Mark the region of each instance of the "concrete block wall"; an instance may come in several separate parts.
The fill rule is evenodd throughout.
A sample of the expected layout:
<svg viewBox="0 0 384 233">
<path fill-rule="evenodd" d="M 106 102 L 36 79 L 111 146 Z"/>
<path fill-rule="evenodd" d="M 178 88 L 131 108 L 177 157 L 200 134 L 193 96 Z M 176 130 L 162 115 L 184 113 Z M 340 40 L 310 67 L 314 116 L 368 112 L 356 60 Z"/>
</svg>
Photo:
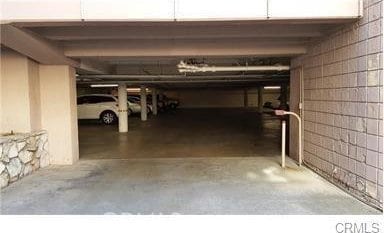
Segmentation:
<svg viewBox="0 0 384 233">
<path fill-rule="evenodd" d="M 302 69 L 304 92 L 303 100 L 304 104 L 304 157 L 305 163 L 347 191 L 368 203 L 382 209 L 383 203 L 383 29 L 382 0 L 365 0 L 364 5 L 364 17 L 354 24 L 344 27 L 310 46 L 307 54 L 292 60 L 293 67 Z M 291 72 L 291 79 L 299 78 L 298 73 Z"/>
</svg>

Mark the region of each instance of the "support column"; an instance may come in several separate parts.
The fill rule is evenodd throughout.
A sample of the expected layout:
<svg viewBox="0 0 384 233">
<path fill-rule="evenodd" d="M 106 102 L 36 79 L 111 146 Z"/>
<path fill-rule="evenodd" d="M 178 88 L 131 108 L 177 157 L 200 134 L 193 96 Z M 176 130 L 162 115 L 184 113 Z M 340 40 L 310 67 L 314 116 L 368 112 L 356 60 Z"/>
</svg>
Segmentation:
<svg viewBox="0 0 384 233">
<path fill-rule="evenodd" d="M 126 85 L 125 83 L 123 84 L 119 84 L 118 89 L 118 96 L 119 116 L 119 132 L 122 133 L 128 132 L 128 110 L 127 91 Z"/>
<path fill-rule="evenodd" d="M 258 112 L 261 113 L 263 112 L 263 86 L 259 86 L 258 89 Z"/>
<path fill-rule="evenodd" d="M 66 65 L 39 65 L 40 78 L 41 108 L 42 128 L 48 131 L 49 139 L 49 152 L 51 156 L 51 164 L 72 164 L 79 159 L 78 134 L 76 94 L 76 81 L 74 68 Z"/>
<path fill-rule="evenodd" d="M 244 94 L 243 92 L 244 100 L 244 107 L 247 108 L 248 106 L 248 89 L 244 89 Z"/>
<path fill-rule="evenodd" d="M 15 132 L 26 133 L 33 131 L 41 130 L 41 116 L 40 95 L 39 72 L 39 64 L 20 54 L 9 50 L 3 50 L 1 53 L 1 68 L 0 91 L 0 132 L 5 133 Z"/>
<path fill-rule="evenodd" d="M 145 86 L 141 86 L 140 89 L 140 94 L 141 110 L 141 119 L 142 121 L 146 121 L 147 119 L 147 109 L 146 92 L 146 88 Z"/>
<path fill-rule="evenodd" d="M 287 110 L 288 110 L 287 102 L 287 98 L 288 90 L 287 84 L 283 84 L 281 85 L 280 94 L 280 109 Z"/>
<path fill-rule="evenodd" d="M 158 110 L 157 107 L 157 92 L 156 88 L 153 88 L 152 91 L 152 99 L 153 111 L 152 109 L 153 115 L 157 115 Z"/>
</svg>

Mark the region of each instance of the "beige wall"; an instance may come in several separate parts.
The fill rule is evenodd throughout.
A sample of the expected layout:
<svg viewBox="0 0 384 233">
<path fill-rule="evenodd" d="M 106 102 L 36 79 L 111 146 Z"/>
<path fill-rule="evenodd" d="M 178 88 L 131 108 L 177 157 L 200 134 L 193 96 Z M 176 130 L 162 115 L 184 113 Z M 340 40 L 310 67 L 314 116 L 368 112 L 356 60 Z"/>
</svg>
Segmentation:
<svg viewBox="0 0 384 233">
<path fill-rule="evenodd" d="M 56 164 L 71 164 L 79 159 L 78 149 L 77 111 L 76 106 L 76 89 L 75 70 L 68 66 L 59 66 L 41 65 L 18 53 L 10 50 L 2 50 L 1 56 L 0 103 L 0 133 L 6 133 L 11 131 L 25 133 L 31 132 L 43 129 L 48 131 L 49 141 L 49 152 L 51 156 L 51 163 Z"/>
<path fill-rule="evenodd" d="M 41 110 L 42 114 L 42 127 L 48 131 L 49 143 L 49 149 L 51 156 L 51 164 L 71 164 L 79 159 L 78 142 L 77 111 L 76 104 L 76 89 L 75 70 L 68 66 L 56 66 L 40 65 Z"/>
<path fill-rule="evenodd" d="M 166 91 L 165 94 L 169 97 L 176 98 L 180 100 L 180 108 L 223 108 L 240 107 L 244 107 L 244 89 L 231 90 L 209 89 L 195 89 L 189 90 L 183 89 L 185 90 L 170 91 Z M 248 107 L 257 107 L 258 103 L 258 97 L 256 88 L 252 88 L 247 90 L 248 96 Z M 279 91 L 264 91 L 263 97 L 265 102 L 269 101 L 276 102 L 279 95 Z"/>
<path fill-rule="evenodd" d="M 22 55 L 12 51 L 6 50 L 1 53 L 1 104 L 1 132 L 8 132 L 12 131 L 17 132 L 29 132 L 39 130 L 41 129 L 41 119 L 39 101 L 39 79 L 38 64 Z"/>
<path fill-rule="evenodd" d="M 28 58 L 29 88 L 29 94 L 30 110 L 31 126 L 31 130 L 34 131 L 39 130 L 42 128 L 41 121 L 41 114 L 40 93 L 40 84 L 39 69 L 39 65 L 35 62 L 29 59 Z"/>
</svg>

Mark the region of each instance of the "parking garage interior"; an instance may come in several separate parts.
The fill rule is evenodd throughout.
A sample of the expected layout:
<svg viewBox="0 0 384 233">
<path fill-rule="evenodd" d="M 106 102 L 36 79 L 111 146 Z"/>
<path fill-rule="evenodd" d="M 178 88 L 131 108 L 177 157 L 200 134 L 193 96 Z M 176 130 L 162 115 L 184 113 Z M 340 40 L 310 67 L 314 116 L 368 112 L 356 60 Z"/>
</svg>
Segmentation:
<svg viewBox="0 0 384 233">
<path fill-rule="evenodd" d="M 11 185 L 2 191 L 2 213 L 82 213 L 103 214 L 107 213 L 160 214 L 301 214 L 380 214 L 380 201 L 378 195 L 381 186 L 377 177 L 375 195 L 365 199 L 344 191 L 336 182 L 331 183 L 323 171 L 328 171 L 327 164 L 316 167 L 318 160 L 305 149 L 300 151 L 299 143 L 310 148 L 313 143 L 299 137 L 299 130 L 315 137 L 311 128 L 299 128 L 295 118 L 276 116 L 273 110 L 280 109 L 295 112 L 304 117 L 302 105 L 306 98 L 311 101 L 311 94 L 304 97 L 304 78 L 305 54 L 313 52 L 315 46 L 344 28 L 354 27 L 356 19 L 336 19 L 292 20 L 191 21 L 179 22 L 39 22 L 20 22 L 3 27 L 4 33 L 18 36 L 20 40 L 29 35 L 37 46 L 42 44 L 39 38 L 63 49 L 66 58 L 77 65 L 63 76 L 73 76 L 69 85 L 70 95 L 62 94 L 69 99 L 71 116 L 77 111 L 76 96 L 95 94 L 113 95 L 118 98 L 117 121 L 109 125 L 104 124 L 101 119 L 71 119 L 71 124 L 62 127 L 72 130 L 63 136 L 54 129 L 60 120 L 44 125 L 51 133 L 51 137 L 65 137 L 67 141 L 52 140 L 53 153 L 59 154 L 59 159 L 52 159 L 52 166 Z M 148 114 L 145 105 L 162 101 L 165 98 L 178 100 L 177 108 L 160 108 Z M 281 167 L 282 119 L 288 123 L 286 135 L 287 164 L 285 169 Z M 129 95 L 140 96 L 141 112 L 128 114 L 126 99 Z M 33 48 L 27 48 L 27 52 L 37 54 L 33 57 L 49 64 L 50 59 L 64 59 L 56 57 L 51 46 L 46 46 L 49 58 Z M 3 40 L 2 54 L 18 57 L 20 48 L 11 41 Z M 41 85 L 49 90 L 48 79 L 57 75 L 48 66 L 40 70 Z M 32 192 L 39 198 L 16 200 L 11 198 L 15 191 L 22 194 Z M 42 109 L 51 114 L 58 108 L 50 108 L 43 99 Z M 303 159 L 307 166 L 298 166 L 302 151 L 308 158 Z M 53 87 L 48 94 L 41 94 L 42 98 L 57 96 Z M 317 63 L 309 59 L 310 65 Z M 86 199 L 79 201 L 80 195 Z"/>
</svg>

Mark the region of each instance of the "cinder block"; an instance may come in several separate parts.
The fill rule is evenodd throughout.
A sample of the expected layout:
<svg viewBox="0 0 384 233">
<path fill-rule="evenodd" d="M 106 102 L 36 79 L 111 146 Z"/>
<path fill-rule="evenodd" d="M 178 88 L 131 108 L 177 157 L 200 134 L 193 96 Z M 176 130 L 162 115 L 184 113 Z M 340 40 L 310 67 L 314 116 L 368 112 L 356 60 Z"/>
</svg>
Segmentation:
<svg viewBox="0 0 384 233">
<path fill-rule="evenodd" d="M 365 71 L 363 72 L 358 72 L 357 77 L 358 86 L 363 87 L 365 87 L 367 84 L 367 72 Z"/>
<path fill-rule="evenodd" d="M 365 55 L 367 51 L 365 51 L 364 55 L 355 59 L 357 59 L 357 68 L 359 72 L 366 71 L 367 69 L 367 56 L 365 56 Z"/>
<path fill-rule="evenodd" d="M 377 198 L 377 184 L 374 182 L 367 181 L 366 184 L 366 192 L 373 198 Z"/>
<path fill-rule="evenodd" d="M 379 117 L 380 105 L 376 103 L 368 103 L 367 113 L 367 117 L 372 118 L 377 118 Z"/>
<path fill-rule="evenodd" d="M 354 122 L 352 121 L 350 128 L 356 130 L 360 132 L 366 132 L 366 120 L 367 119 L 358 117 L 356 118 L 352 118 L 351 116 L 351 119 L 356 119 L 356 121 Z"/>
<path fill-rule="evenodd" d="M 366 171 L 366 164 L 362 162 L 356 162 L 356 174 L 362 177 L 365 177 Z"/>
<path fill-rule="evenodd" d="M 380 92 L 379 87 L 368 87 L 367 91 L 368 93 L 367 97 L 368 102 L 378 102 L 376 103 L 380 102 Z"/>
<path fill-rule="evenodd" d="M 378 86 L 379 84 L 379 72 L 378 70 L 374 70 L 372 71 L 368 71 L 367 84 L 369 86 Z"/>
<path fill-rule="evenodd" d="M 348 170 L 353 173 L 356 173 L 356 160 L 350 158 L 348 161 L 349 165 L 347 166 L 349 167 Z"/>
<path fill-rule="evenodd" d="M 370 22 L 378 19 L 381 17 L 381 10 L 382 4 L 375 4 L 368 7 L 368 19 Z"/>
<path fill-rule="evenodd" d="M 366 154 L 367 152 L 366 148 L 357 147 L 357 153 L 356 160 L 365 164 L 366 160 Z"/>
<path fill-rule="evenodd" d="M 365 25 L 361 25 L 359 28 L 359 41 L 363 41 L 367 39 L 368 37 L 368 24 L 363 24 Z M 367 18 L 368 17 L 363 17 L 363 21 L 365 19 L 367 21 L 368 21 Z"/>
<path fill-rule="evenodd" d="M 378 152 L 369 150 L 367 150 L 366 163 L 371 166 L 374 167 L 378 167 Z"/>
<path fill-rule="evenodd" d="M 378 135 L 379 134 L 378 121 L 379 120 L 371 119 L 367 119 L 367 133 L 370 134 Z"/>
<path fill-rule="evenodd" d="M 349 170 L 349 162 L 348 157 L 340 155 L 342 156 L 339 157 L 339 161 L 340 167 L 344 168 L 345 170 Z"/>
<path fill-rule="evenodd" d="M 368 55 L 367 61 L 368 65 L 368 69 L 370 70 L 379 69 L 381 68 L 381 63 L 380 63 L 382 58 L 381 55 L 381 53 L 378 53 L 374 54 Z"/>
<path fill-rule="evenodd" d="M 358 134 L 357 132 L 357 144 L 359 147 L 366 148 L 367 141 L 367 137 L 366 133 L 359 132 Z"/>
<path fill-rule="evenodd" d="M 347 35 L 348 35 L 348 40 L 349 44 L 353 44 L 357 42 L 358 42 L 359 38 L 358 28 L 353 26 L 351 30 L 349 31 Z"/>
<path fill-rule="evenodd" d="M 367 134 L 367 149 L 374 150 L 374 151 L 378 151 L 378 140 L 379 140 L 378 136 L 374 135 Z"/>
<path fill-rule="evenodd" d="M 357 89 L 357 101 L 361 102 L 365 102 L 367 99 L 367 88 L 365 87 L 361 87 Z"/>
<path fill-rule="evenodd" d="M 357 54 L 359 56 L 363 56 L 367 55 L 367 44 L 368 44 L 367 40 L 365 40 L 360 42 L 359 42 L 357 46 L 358 47 Z"/>
<path fill-rule="evenodd" d="M 374 20 L 376 21 L 369 22 L 368 25 L 368 38 L 370 38 L 375 37 L 380 35 L 382 30 L 381 27 L 381 20 Z"/>
<path fill-rule="evenodd" d="M 370 38 L 368 41 L 368 53 L 370 54 L 382 52 L 382 37 L 380 36 L 375 36 L 377 37 Z"/>
<path fill-rule="evenodd" d="M 350 130 L 349 133 L 349 143 L 353 145 L 356 145 L 357 143 L 357 132 Z"/>
<path fill-rule="evenodd" d="M 366 166 L 366 174 L 365 178 L 370 181 L 376 183 L 377 181 L 377 168 L 370 166 Z"/>
<path fill-rule="evenodd" d="M 348 157 L 349 157 L 355 160 L 357 159 L 357 147 L 351 144 L 349 144 L 348 151 Z"/>
<path fill-rule="evenodd" d="M 358 103 L 357 106 L 358 106 L 357 109 L 357 116 L 362 117 L 366 117 L 367 104 L 365 103 Z"/>
</svg>

